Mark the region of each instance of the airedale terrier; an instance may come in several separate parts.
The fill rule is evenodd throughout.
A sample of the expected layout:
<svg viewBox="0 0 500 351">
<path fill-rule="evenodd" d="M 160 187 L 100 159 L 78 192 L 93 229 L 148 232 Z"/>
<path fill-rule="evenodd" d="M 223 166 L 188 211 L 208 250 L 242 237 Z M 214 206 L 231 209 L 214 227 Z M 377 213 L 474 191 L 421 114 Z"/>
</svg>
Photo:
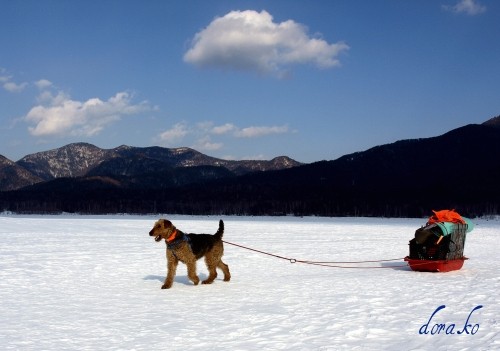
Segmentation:
<svg viewBox="0 0 500 351">
<path fill-rule="evenodd" d="M 201 282 L 204 284 L 211 284 L 217 276 L 216 268 L 222 269 L 224 276 L 224 281 L 229 281 L 231 277 L 228 266 L 221 260 L 224 249 L 222 239 L 224 231 L 224 224 L 222 220 L 219 221 L 219 227 L 217 231 L 214 235 L 208 234 L 195 234 L 191 233 L 187 234 L 179 230 L 168 220 L 159 219 L 149 233 L 150 236 L 155 236 L 155 241 L 159 242 L 164 238 L 167 246 L 166 252 L 167 260 L 167 276 L 161 289 L 167 289 L 172 286 L 176 271 L 179 261 L 187 265 L 188 278 L 196 285 L 200 282 L 196 272 L 196 261 L 202 257 L 205 257 L 205 261 L 208 269 L 209 275 L 207 279 Z"/>
</svg>

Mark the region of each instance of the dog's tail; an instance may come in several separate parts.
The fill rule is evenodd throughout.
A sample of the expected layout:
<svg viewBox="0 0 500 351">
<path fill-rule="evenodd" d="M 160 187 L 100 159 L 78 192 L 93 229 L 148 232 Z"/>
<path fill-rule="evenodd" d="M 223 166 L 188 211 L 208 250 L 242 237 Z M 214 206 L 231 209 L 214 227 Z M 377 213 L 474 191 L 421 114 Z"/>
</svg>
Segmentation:
<svg viewBox="0 0 500 351">
<path fill-rule="evenodd" d="M 219 222 L 219 227 L 217 231 L 214 235 L 215 239 L 217 240 L 221 240 L 223 236 L 224 230 L 224 223 L 221 219 Z"/>
</svg>

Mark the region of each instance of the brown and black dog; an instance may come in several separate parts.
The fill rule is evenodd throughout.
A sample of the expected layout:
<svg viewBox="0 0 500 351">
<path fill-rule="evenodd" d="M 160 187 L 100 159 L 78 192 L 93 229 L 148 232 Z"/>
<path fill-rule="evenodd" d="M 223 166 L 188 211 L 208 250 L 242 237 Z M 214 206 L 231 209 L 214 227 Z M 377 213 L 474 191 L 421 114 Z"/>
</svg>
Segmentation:
<svg viewBox="0 0 500 351">
<path fill-rule="evenodd" d="M 159 242 L 164 238 L 167 246 L 166 252 L 167 260 L 167 276 L 161 289 L 167 289 L 172 286 L 176 271 L 179 261 L 187 265 L 188 278 L 196 285 L 200 282 L 196 272 L 196 261 L 202 257 L 205 257 L 205 261 L 208 269 L 209 275 L 207 279 L 201 282 L 204 284 L 211 284 L 217 276 L 216 268 L 222 269 L 224 276 L 224 281 L 229 281 L 231 277 L 228 266 L 222 261 L 223 251 L 224 249 L 222 239 L 224 231 L 224 224 L 222 220 L 219 221 L 219 227 L 217 231 L 214 235 L 208 234 L 195 234 L 191 233 L 187 234 L 179 230 L 168 220 L 159 219 L 149 233 L 150 236 L 155 236 L 155 241 Z"/>
</svg>

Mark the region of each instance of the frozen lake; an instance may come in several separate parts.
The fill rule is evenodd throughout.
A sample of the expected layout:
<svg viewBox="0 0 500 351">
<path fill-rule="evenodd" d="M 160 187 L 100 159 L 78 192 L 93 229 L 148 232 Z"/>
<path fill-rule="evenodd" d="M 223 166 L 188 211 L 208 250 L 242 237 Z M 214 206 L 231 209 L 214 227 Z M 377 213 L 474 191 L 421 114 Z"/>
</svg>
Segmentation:
<svg viewBox="0 0 500 351">
<path fill-rule="evenodd" d="M 403 261 L 363 264 L 363 266 L 380 268 L 349 269 L 315 266 L 291 262 L 225 244 L 224 262 L 230 266 L 232 281 L 223 283 L 221 273 L 212 285 L 193 286 L 187 278 L 185 266 L 180 264 L 173 287 L 169 290 L 160 289 L 166 273 L 165 243 L 155 243 L 147 234 L 158 217 L 112 216 L 26 216 L 0 215 L 0 345 L 3 350 L 376 350 L 499 350 L 500 308 L 498 293 L 500 286 L 498 251 L 499 221 L 475 220 L 476 228 L 466 237 L 465 254 L 469 259 L 461 270 L 447 273 L 423 273 L 410 271 Z M 290 258 L 320 261 L 352 261 L 402 258 L 408 254 L 408 243 L 417 228 L 425 223 L 423 219 L 258 217 L 222 217 L 225 223 L 224 240 Z M 213 233 L 217 230 L 219 217 L 169 216 L 175 226 L 186 232 Z M 430 331 L 436 323 L 445 325 L 448 331 L 433 335 Z M 207 274 L 204 262 L 198 261 L 198 275 L 203 279 Z M 446 305 L 434 315 L 425 334 L 421 334 L 432 313 L 442 305 Z M 460 334 L 468 317 L 470 326 Z"/>
</svg>

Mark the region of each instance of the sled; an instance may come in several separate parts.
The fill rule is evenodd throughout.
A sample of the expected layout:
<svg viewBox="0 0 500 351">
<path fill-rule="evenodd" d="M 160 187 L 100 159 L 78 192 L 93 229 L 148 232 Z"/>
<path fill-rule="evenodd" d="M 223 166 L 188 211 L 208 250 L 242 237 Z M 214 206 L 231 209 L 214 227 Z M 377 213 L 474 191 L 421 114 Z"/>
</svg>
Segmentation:
<svg viewBox="0 0 500 351">
<path fill-rule="evenodd" d="M 453 221 L 444 220 L 444 221 L 431 217 L 426 225 L 416 230 L 414 238 L 409 243 L 409 255 L 403 259 L 405 260 L 413 271 L 428 272 L 447 272 L 461 269 L 468 258 L 463 255 L 466 235 L 466 233 L 471 231 L 474 226 L 470 219 L 464 218 L 452 211 L 440 211 L 440 212 L 456 214 L 458 220 L 452 219 Z M 435 215 L 440 214 L 435 211 Z"/>
<path fill-rule="evenodd" d="M 463 265 L 465 260 L 469 260 L 466 256 L 459 259 L 447 260 L 433 260 L 415 259 L 411 259 L 408 255 L 404 259 L 408 264 L 413 271 L 426 272 L 447 272 L 455 270 L 460 270 Z"/>
</svg>

